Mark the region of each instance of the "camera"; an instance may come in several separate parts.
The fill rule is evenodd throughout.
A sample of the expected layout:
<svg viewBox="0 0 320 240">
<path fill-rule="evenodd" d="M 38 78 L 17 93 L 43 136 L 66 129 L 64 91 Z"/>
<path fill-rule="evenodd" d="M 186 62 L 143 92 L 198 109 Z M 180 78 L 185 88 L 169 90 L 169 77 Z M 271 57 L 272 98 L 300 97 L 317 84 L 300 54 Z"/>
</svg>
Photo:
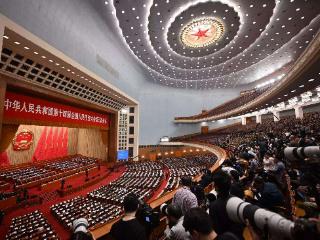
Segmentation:
<svg viewBox="0 0 320 240">
<path fill-rule="evenodd" d="M 74 220 L 72 227 L 73 231 L 73 233 L 71 237 L 71 240 L 91 240 L 93 239 L 91 234 L 88 232 L 88 228 L 89 224 L 87 220 L 88 219 L 83 218 L 79 218 L 79 219 Z"/>
<path fill-rule="evenodd" d="M 139 200 L 139 207 L 136 214 L 137 219 L 144 225 L 149 229 L 152 229 L 158 226 L 160 222 L 160 216 L 159 212 L 154 211 L 149 205 L 142 200 Z"/>
<path fill-rule="evenodd" d="M 247 202 L 245 202 L 241 199 L 236 197 L 232 197 L 227 201 L 226 208 L 228 216 L 232 221 L 245 224 L 245 221 L 248 219 L 250 223 L 255 227 L 261 230 L 267 230 L 271 236 L 277 236 L 277 239 L 292 238 L 292 232 L 294 227 L 294 223 L 278 214 L 258 207 Z"/>
<path fill-rule="evenodd" d="M 320 157 L 320 146 L 311 146 L 309 147 L 286 147 L 284 150 L 284 154 L 287 159 L 292 162 L 298 162 L 315 163 L 319 163 Z"/>
</svg>

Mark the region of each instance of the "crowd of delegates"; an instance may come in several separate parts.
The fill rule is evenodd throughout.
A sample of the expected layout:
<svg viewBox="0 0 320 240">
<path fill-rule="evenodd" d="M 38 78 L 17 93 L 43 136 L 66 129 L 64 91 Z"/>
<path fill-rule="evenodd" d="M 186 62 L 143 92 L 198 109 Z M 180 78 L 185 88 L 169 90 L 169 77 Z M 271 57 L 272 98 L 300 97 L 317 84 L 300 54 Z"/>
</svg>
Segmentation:
<svg viewBox="0 0 320 240">
<path fill-rule="evenodd" d="M 226 205 L 229 199 L 235 196 L 258 207 L 277 213 L 288 219 L 295 220 L 295 203 L 306 212 L 304 216 L 308 220 L 298 232 L 296 228 L 298 220 L 292 233 L 292 239 L 319 239 L 319 209 L 320 198 L 319 163 L 310 167 L 289 163 L 284 155 L 284 148 L 288 146 L 299 147 L 315 146 L 319 144 L 319 133 L 320 117 L 318 113 L 306 114 L 303 120 L 287 117 L 276 123 L 268 119 L 265 124 L 233 128 L 225 130 L 214 136 L 201 136 L 196 139 L 219 145 L 229 150 L 230 158 L 226 160 L 218 171 L 212 173 L 206 169 L 202 173 L 202 177 L 199 183 L 192 182 L 191 177 L 195 172 L 199 173 L 201 168 L 197 169 L 193 168 L 195 164 L 185 167 L 186 162 L 182 159 L 175 160 L 169 158 L 163 161 L 170 171 L 170 177 L 180 176 L 175 180 L 180 179 L 180 187 L 175 194 L 171 204 L 167 207 L 166 212 L 168 223 L 165 233 L 166 239 L 173 239 L 177 240 L 184 239 L 244 239 L 245 227 L 253 239 L 259 239 L 280 238 L 280 236 L 273 236 L 267 231 L 256 228 L 253 219 L 247 220 L 246 224 L 234 222 L 228 215 Z M 204 188 L 213 182 L 214 192 L 205 195 Z M 130 225 L 125 225 L 128 227 L 127 232 L 131 232 Z M 169 178 L 168 187 L 171 183 Z"/>
<path fill-rule="evenodd" d="M 192 177 L 197 175 L 201 173 L 202 170 L 214 164 L 216 160 L 216 156 L 215 156 L 211 154 L 201 154 L 203 155 L 193 156 L 182 157 L 178 158 L 179 157 L 171 158 L 166 158 L 160 161 L 168 168 L 169 172 L 169 178 L 166 186 L 164 190 L 164 193 L 172 190 L 178 187 L 180 178 L 184 176 L 190 176 Z"/>
<path fill-rule="evenodd" d="M 96 159 L 88 157 L 77 155 L 78 156 L 73 156 L 65 158 L 66 159 L 50 162 L 45 162 L 44 164 L 38 163 L 34 166 L 26 166 L 16 169 L 5 169 L 2 171 L 0 171 L 0 180 L 11 184 L 12 182 L 14 185 L 14 187 L 18 187 L 24 185 L 34 182 L 39 182 L 39 184 L 43 182 L 52 180 L 54 177 L 59 175 L 59 173 L 65 173 L 71 170 L 79 171 L 83 168 L 88 169 L 99 165 Z"/>
<path fill-rule="evenodd" d="M 202 204 L 199 200 L 198 194 L 189 182 L 182 181 L 182 188 L 178 190 L 173 200 L 171 208 L 179 208 L 182 213 L 168 212 L 169 220 L 174 219 L 173 224 L 169 224 L 167 239 L 187 239 L 180 237 L 189 232 L 191 239 L 243 239 L 243 232 L 246 225 L 234 222 L 229 217 L 226 209 L 226 205 L 231 196 L 235 196 L 255 205 L 279 214 L 291 220 L 295 220 L 295 214 L 302 214 L 306 222 L 301 235 L 296 230 L 292 237 L 296 239 L 320 239 L 319 227 L 320 223 L 319 217 L 320 209 L 320 182 L 319 171 L 320 161 L 319 154 L 312 165 L 303 161 L 291 162 L 284 154 L 284 148 L 289 147 L 301 147 L 318 146 L 320 142 L 320 113 L 315 113 L 306 114 L 303 120 L 289 116 L 276 123 L 269 120 L 260 125 L 248 126 L 236 129 L 227 129 L 213 136 L 198 137 L 196 139 L 220 145 L 229 150 L 230 158 L 223 163 L 220 170 L 212 174 L 206 171 L 201 181 L 204 186 L 213 181 L 214 191 L 206 196 L 207 204 Z M 202 229 L 195 221 L 189 221 L 189 217 L 193 220 L 197 219 L 189 216 L 200 210 L 197 206 L 207 210 L 208 216 L 202 211 L 203 219 L 210 216 L 211 228 L 218 237 L 201 238 L 201 234 L 196 231 L 192 232 L 192 226 Z M 268 239 L 268 233 L 258 230 L 248 223 L 248 229 L 256 239 Z M 209 234 L 209 227 L 207 231 L 202 231 Z M 297 211 L 297 208 L 304 211 Z"/>
<path fill-rule="evenodd" d="M 136 163 L 130 163 L 126 166 L 126 170 L 118 179 L 87 194 L 87 197 L 77 197 L 52 206 L 51 210 L 53 214 L 63 225 L 68 227 L 71 231 L 73 221 L 80 218 L 86 218 L 89 224 L 89 228 L 95 228 L 121 215 L 122 211 L 120 207 L 128 195 L 135 194 L 142 200 L 146 201 L 151 197 L 153 193 L 159 186 L 163 178 L 162 166 L 161 163 L 153 162 L 138 162 Z"/>
<path fill-rule="evenodd" d="M 47 221 L 44 217 L 42 213 L 38 211 L 35 211 L 30 213 L 13 219 L 8 233 L 5 238 L 7 240 L 36 239 L 58 240 L 59 238 Z"/>
<path fill-rule="evenodd" d="M 79 155 L 75 156 L 73 156 L 69 159 L 63 160 L 64 161 L 49 162 L 44 165 L 44 168 L 54 170 L 58 172 L 63 172 L 71 170 L 75 170 L 80 169 L 84 167 L 88 169 L 88 168 L 93 167 L 98 165 L 98 163 L 96 159 Z"/>
<path fill-rule="evenodd" d="M 70 230 L 72 230 L 72 225 L 74 221 L 80 218 L 86 218 L 88 222 L 88 228 L 103 224 L 115 218 L 120 215 L 122 211 L 120 207 L 116 205 L 110 204 L 106 202 L 100 201 L 86 197 L 79 196 L 72 199 L 61 202 L 52 206 L 51 207 L 51 212 L 58 220 L 64 226 Z"/>
<path fill-rule="evenodd" d="M 51 176 L 53 176 L 56 172 L 51 170 L 37 167 L 26 167 L 28 168 L 24 168 L 10 171 L 4 171 L 0 173 L 0 179 L 2 179 L 5 181 L 10 182 L 10 181 L 14 182 L 17 186 L 45 178 Z"/>
</svg>

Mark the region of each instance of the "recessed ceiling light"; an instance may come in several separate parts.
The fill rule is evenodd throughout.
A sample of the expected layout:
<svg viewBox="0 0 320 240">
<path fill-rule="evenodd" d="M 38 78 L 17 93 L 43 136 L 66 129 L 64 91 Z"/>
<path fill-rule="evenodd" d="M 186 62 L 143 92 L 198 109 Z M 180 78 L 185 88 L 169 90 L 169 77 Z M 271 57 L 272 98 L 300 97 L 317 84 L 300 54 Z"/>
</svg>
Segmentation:
<svg viewBox="0 0 320 240">
<path fill-rule="evenodd" d="M 14 43 L 17 45 L 20 45 L 20 42 L 15 41 Z"/>
<path fill-rule="evenodd" d="M 35 51 L 34 54 L 38 55 L 38 52 Z"/>
<path fill-rule="evenodd" d="M 9 39 L 9 37 L 5 35 L 4 34 L 3 38 L 8 39 Z"/>
<path fill-rule="evenodd" d="M 30 48 L 26 46 L 25 45 L 24 49 L 29 50 Z"/>
<path fill-rule="evenodd" d="M 297 8 L 296 11 L 300 11 L 300 8 Z"/>
<path fill-rule="evenodd" d="M 103 2 L 106 4 L 104 5 L 108 5 L 108 1 Z"/>
<path fill-rule="evenodd" d="M 132 10 L 133 11 L 137 10 L 133 7 Z"/>
<path fill-rule="evenodd" d="M 45 56 L 40 56 L 44 59 L 47 57 Z"/>
<path fill-rule="evenodd" d="M 316 79 L 310 79 L 307 81 L 312 82 Z"/>
</svg>

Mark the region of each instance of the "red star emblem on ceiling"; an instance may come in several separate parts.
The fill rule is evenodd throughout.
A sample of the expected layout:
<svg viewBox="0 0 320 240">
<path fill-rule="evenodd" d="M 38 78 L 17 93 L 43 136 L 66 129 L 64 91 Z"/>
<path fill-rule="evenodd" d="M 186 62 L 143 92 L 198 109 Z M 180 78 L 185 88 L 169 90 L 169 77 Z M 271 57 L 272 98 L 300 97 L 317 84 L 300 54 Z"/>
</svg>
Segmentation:
<svg viewBox="0 0 320 240">
<path fill-rule="evenodd" d="M 199 37 L 197 39 L 197 40 L 203 37 L 209 37 L 205 34 L 210 30 L 208 29 L 204 30 L 198 29 L 198 32 L 191 34 L 191 35 Z"/>
</svg>

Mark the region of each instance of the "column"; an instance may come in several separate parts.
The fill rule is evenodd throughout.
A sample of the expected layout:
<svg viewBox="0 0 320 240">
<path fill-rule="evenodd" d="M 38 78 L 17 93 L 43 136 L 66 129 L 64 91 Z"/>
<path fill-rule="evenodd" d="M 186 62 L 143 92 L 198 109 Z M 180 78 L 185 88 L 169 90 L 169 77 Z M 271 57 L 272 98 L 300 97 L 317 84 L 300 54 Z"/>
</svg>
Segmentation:
<svg viewBox="0 0 320 240">
<path fill-rule="evenodd" d="M 246 125 L 247 123 L 247 118 L 244 116 L 242 116 L 241 119 L 242 125 Z"/>
<path fill-rule="evenodd" d="M 303 111 L 302 106 L 295 106 L 294 109 L 295 109 L 295 113 L 296 119 L 303 119 Z"/>
<path fill-rule="evenodd" d="M 257 124 L 261 124 L 262 122 L 262 115 L 257 114 L 256 117 L 256 122 Z"/>
<path fill-rule="evenodd" d="M 276 111 L 275 112 L 271 112 L 273 113 L 274 121 L 275 122 L 280 121 L 280 112 Z"/>
<path fill-rule="evenodd" d="M 207 122 L 202 122 L 201 125 L 201 133 L 203 134 L 207 134 L 209 129 L 208 124 Z"/>
</svg>

